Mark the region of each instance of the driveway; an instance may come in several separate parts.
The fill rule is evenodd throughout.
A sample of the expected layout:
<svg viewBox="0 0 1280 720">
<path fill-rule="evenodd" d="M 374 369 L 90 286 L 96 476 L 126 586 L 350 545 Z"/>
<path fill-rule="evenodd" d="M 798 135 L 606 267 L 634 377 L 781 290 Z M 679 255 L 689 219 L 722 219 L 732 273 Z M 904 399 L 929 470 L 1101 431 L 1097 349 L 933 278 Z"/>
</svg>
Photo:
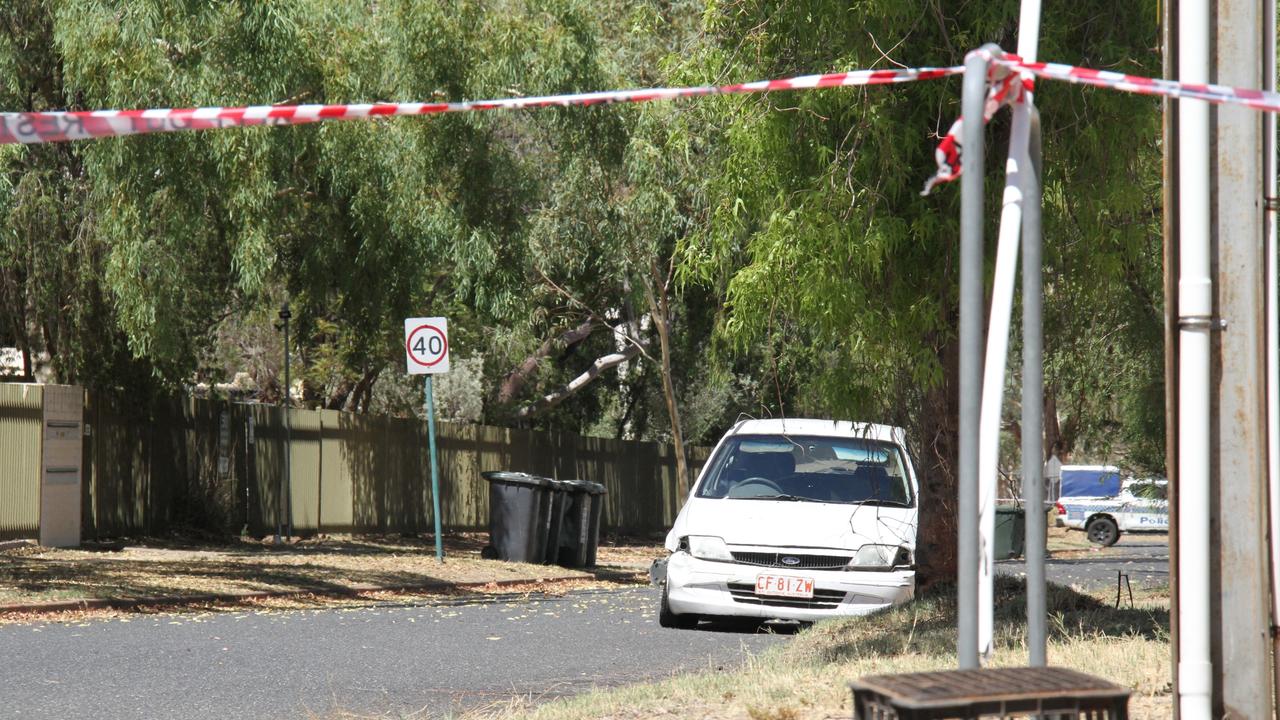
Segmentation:
<svg viewBox="0 0 1280 720">
<path fill-rule="evenodd" d="M 1125 534 L 1115 546 L 1093 550 L 1074 551 L 1046 561 L 1046 577 L 1050 582 L 1090 590 L 1116 587 L 1119 578 L 1126 574 L 1131 588 L 1153 588 L 1170 585 L 1168 536 L 1164 534 Z M 1021 559 L 997 562 L 997 573 L 1025 576 L 1025 562 Z"/>
</svg>

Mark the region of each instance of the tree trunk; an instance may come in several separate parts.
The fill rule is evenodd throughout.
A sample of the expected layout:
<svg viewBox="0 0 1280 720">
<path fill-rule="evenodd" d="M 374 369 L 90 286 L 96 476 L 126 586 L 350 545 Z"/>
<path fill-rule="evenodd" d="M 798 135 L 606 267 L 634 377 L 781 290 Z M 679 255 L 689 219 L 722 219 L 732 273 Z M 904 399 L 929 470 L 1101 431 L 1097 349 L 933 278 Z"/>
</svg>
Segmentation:
<svg viewBox="0 0 1280 720">
<path fill-rule="evenodd" d="M 373 387 L 381 372 L 382 367 L 376 367 L 366 371 L 355 385 L 351 392 L 349 397 L 342 409 L 352 412 L 362 413 L 367 412 L 371 397 Z"/>
<path fill-rule="evenodd" d="M 943 383 L 926 392 L 920 425 L 918 459 L 921 485 L 919 503 L 919 528 L 916 552 L 918 582 L 921 588 L 940 583 L 955 583 L 958 570 L 958 487 L 956 471 L 958 467 L 958 388 L 959 356 L 957 339 L 945 340 L 939 353 L 943 366 Z"/>
<path fill-rule="evenodd" d="M 1045 461 L 1056 454 L 1061 461 L 1064 454 L 1062 444 L 1062 435 L 1058 418 L 1056 398 L 1056 387 L 1051 384 L 1045 387 L 1043 416 Z"/>
<path fill-rule="evenodd" d="M 670 309 L 668 287 L 657 282 L 659 278 L 655 269 L 654 276 L 656 291 L 653 285 L 646 284 L 646 296 L 659 338 L 663 394 L 671 425 L 672 441 L 676 462 L 678 496 L 682 498 L 687 495 L 690 489 L 690 479 L 679 410 L 673 382 L 670 343 Z"/>
</svg>

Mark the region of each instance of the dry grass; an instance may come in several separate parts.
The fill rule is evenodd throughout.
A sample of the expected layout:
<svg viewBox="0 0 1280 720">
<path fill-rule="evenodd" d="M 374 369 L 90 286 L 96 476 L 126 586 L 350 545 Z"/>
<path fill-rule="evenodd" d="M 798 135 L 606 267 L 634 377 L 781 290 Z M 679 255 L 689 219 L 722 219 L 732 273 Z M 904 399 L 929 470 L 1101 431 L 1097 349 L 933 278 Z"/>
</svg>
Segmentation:
<svg viewBox="0 0 1280 720">
<path fill-rule="evenodd" d="M 257 592 L 309 593 L 313 598 L 341 598 L 366 589 L 530 581 L 574 582 L 578 586 L 604 580 L 627 583 L 647 581 L 648 557 L 661 549 L 648 542 L 614 541 L 600 548 L 599 567 L 595 572 L 481 559 L 486 534 L 456 534 L 446 540 L 446 563 L 437 563 L 431 537 L 319 537 L 277 546 L 252 540 L 236 540 L 222 544 L 153 540 L 94 551 L 23 548 L 0 551 L 0 605 L 83 599 L 133 600 L 165 597 L 176 601 L 200 596 Z M 306 598 L 287 602 L 314 602 Z M 21 617 L 10 613 L 8 621 Z"/>
<path fill-rule="evenodd" d="M 538 705 L 514 703 L 477 714 L 492 719 L 574 720 L 590 718 L 644 718 L 665 716 L 711 720 L 812 720 L 850 717 L 851 699 L 846 684 L 858 676 L 954 668 L 955 610 L 951 600 L 937 595 L 871 616 L 820 623 L 788 643 L 749 660 L 740 670 L 676 676 L 658 683 L 606 690 Z M 1132 718 L 1167 718 L 1171 713 L 1167 593 L 1145 593 L 1134 609 L 1115 610 L 1099 598 L 1055 587 L 1050 596 L 1051 628 L 1049 655 L 1051 664 L 1075 668 L 1133 688 Z M 1020 581 L 1001 578 L 997 592 L 997 649 L 994 666 L 1025 665 L 1024 605 Z"/>
</svg>

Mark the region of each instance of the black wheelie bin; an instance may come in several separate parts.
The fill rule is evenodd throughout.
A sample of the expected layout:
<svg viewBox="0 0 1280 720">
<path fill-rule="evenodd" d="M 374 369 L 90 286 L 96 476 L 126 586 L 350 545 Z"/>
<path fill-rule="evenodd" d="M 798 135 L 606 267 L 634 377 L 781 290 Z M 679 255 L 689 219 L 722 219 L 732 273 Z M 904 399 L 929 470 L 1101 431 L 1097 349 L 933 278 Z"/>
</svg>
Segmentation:
<svg viewBox="0 0 1280 720">
<path fill-rule="evenodd" d="M 585 567 L 595 567 L 599 542 L 599 538 L 602 515 L 607 488 L 603 484 L 592 482 L 588 482 L 589 487 L 588 492 L 590 499 L 589 529 L 586 535 L 587 544 Z"/>
<path fill-rule="evenodd" d="M 551 502 L 550 481 L 545 478 L 524 473 L 490 471 L 481 474 L 489 482 L 490 513 L 489 517 L 490 545 L 482 550 L 482 556 L 517 562 L 543 563 L 546 552 L 547 535 L 546 531 Z"/>
<path fill-rule="evenodd" d="M 548 491 L 550 496 L 549 509 L 545 519 L 543 532 L 545 540 L 543 558 L 539 561 L 547 564 L 554 564 L 558 562 L 561 544 L 560 540 L 569 503 L 569 499 L 572 488 L 568 482 L 548 479 Z"/>
<path fill-rule="evenodd" d="M 605 490 L 602 485 L 592 482 L 576 480 L 564 482 L 570 486 L 559 544 L 558 561 L 560 565 L 568 567 L 594 567 L 600 521 L 599 514 L 603 505 L 602 500 Z"/>
</svg>

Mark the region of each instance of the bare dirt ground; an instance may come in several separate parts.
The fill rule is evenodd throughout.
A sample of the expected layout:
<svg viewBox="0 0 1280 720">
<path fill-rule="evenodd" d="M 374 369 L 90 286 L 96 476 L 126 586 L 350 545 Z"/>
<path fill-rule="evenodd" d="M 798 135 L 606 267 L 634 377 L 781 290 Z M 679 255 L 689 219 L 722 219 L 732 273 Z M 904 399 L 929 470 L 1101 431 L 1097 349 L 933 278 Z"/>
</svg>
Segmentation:
<svg viewBox="0 0 1280 720">
<path fill-rule="evenodd" d="M 461 585 L 469 592 L 497 591 L 510 592 L 589 586 L 594 583 L 627 584 L 647 582 L 648 564 L 663 551 L 649 540 L 602 538 L 596 569 L 585 570 L 482 559 L 479 553 L 488 540 L 486 533 L 459 533 L 446 536 L 444 564 L 435 559 L 433 538 L 389 536 L 321 536 L 282 543 L 235 538 L 222 543 L 176 539 L 142 539 L 99 544 L 80 549 L 17 548 L 0 551 L 0 623 L 30 616 L 34 608 L 1 607 L 82 600 L 161 604 L 200 604 L 205 609 L 227 603 L 227 597 L 209 603 L 210 596 L 245 595 L 244 602 L 313 604 L 368 599 L 390 589 L 398 593 L 449 593 Z M 286 599 L 263 599 L 263 593 L 291 595 Z"/>
</svg>

